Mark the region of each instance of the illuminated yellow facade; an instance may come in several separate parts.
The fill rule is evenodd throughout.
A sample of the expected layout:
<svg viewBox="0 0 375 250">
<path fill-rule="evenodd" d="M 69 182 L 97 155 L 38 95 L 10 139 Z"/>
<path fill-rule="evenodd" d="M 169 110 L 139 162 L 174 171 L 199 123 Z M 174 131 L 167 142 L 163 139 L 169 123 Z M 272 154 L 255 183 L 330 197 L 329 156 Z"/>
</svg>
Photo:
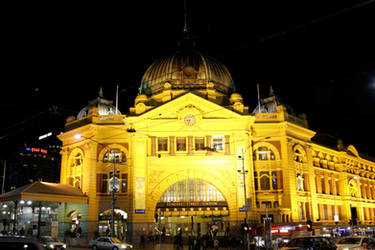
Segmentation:
<svg viewBox="0 0 375 250">
<path fill-rule="evenodd" d="M 272 217 L 274 225 L 287 225 L 305 223 L 309 218 L 315 223 L 347 225 L 349 221 L 357 216 L 357 224 L 368 225 L 375 222 L 375 163 L 360 156 L 353 146 L 345 148 L 340 144 L 335 148 L 328 148 L 312 141 L 315 132 L 308 129 L 306 117 L 295 115 L 272 94 L 250 113 L 240 94 L 235 93 L 233 82 L 227 69 L 212 58 L 197 53 L 193 55 L 176 53 L 172 56 L 156 61 L 147 71 L 142 81 L 140 92 L 127 115 L 122 115 L 102 94 L 80 113 L 77 118 L 68 118 L 66 125 L 66 131 L 58 137 L 63 142 L 61 174 L 61 182 L 80 188 L 88 197 L 88 229 L 90 238 L 97 231 L 101 232 L 101 223 L 109 218 L 104 216 L 111 207 L 111 197 L 109 193 L 111 174 L 115 166 L 118 183 L 116 207 L 123 215 L 117 223 L 117 233 L 122 233 L 135 240 L 142 234 L 154 230 L 156 217 L 169 234 L 176 234 L 179 229 L 192 233 L 206 233 L 213 224 L 217 224 L 220 233 L 230 226 L 233 233 L 244 220 L 246 213 L 243 174 L 243 168 L 247 171 L 245 180 L 249 222 L 259 225 L 266 213 Z"/>
</svg>

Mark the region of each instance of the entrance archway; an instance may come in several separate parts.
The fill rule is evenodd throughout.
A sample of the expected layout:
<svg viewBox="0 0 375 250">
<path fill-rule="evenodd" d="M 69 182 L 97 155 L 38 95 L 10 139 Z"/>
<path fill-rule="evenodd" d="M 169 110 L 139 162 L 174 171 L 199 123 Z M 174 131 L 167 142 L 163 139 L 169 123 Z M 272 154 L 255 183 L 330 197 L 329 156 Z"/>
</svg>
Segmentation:
<svg viewBox="0 0 375 250">
<path fill-rule="evenodd" d="M 229 213 L 229 207 L 222 193 L 213 185 L 201 179 L 185 179 L 169 186 L 167 190 L 162 194 L 156 205 L 155 221 L 158 223 L 158 227 L 162 234 L 166 236 L 174 236 L 180 234 L 183 236 L 196 236 L 210 234 L 214 236 L 224 235 L 227 230 L 229 223 L 228 217 Z"/>
<path fill-rule="evenodd" d="M 114 209 L 114 221 L 115 225 L 114 226 L 115 232 L 114 232 L 117 237 L 121 239 L 125 239 L 126 234 L 127 230 L 127 220 L 128 216 L 126 212 L 122 210 L 118 209 Z M 109 209 L 99 214 L 99 225 L 98 232 L 100 236 L 109 235 L 110 233 L 111 225 L 112 211 L 113 210 Z"/>
<path fill-rule="evenodd" d="M 75 233 L 76 233 L 78 228 L 81 227 L 81 213 L 77 210 L 73 210 L 67 214 L 67 217 L 71 219 L 70 220 L 69 230 L 75 237 Z"/>
</svg>

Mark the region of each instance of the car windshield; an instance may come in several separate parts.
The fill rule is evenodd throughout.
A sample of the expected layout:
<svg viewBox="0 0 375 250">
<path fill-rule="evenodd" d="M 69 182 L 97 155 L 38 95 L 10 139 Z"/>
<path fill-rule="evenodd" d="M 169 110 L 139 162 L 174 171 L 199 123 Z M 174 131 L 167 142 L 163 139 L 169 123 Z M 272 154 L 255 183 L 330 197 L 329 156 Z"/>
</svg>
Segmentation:
<svg viewBox="0 0 375 250">
<path fill-rule="evenodd" d="M 337 244 L 360 244 L 361 240 L 361 238 L 358 238 L 352 237 L 350 238 L 344 238 L 340 240 L 339 240 Z"/>
<path fill-rule="evenodd" d="M 111 238 L 112 242 L 117 243 L 124 243 L 121 241 L 117 238 Z"/>
<path fill-rule="evenodd" d="M 51 237 L 50 237 L 41 238 L 45 241 L 48 242 L 57 242 L 57 240 L 55 238 Z"/>
<path fill-rule="evenodd" d="M 288 247 L 299 247 L 312 246 L 314 241 L 314 238 L 297 238 L 293 239 L 285 245 Z"/>
</svg>

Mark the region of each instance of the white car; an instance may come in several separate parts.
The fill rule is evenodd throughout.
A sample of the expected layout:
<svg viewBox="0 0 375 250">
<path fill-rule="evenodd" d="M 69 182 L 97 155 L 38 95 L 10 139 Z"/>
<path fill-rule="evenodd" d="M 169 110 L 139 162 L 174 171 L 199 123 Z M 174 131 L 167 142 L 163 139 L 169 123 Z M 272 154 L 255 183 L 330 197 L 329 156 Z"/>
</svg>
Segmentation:
<svg viewBox="0 0 375 250">
<path fill-rule="evenodd" d="M 90 247 L 94 250 L 104 249 L 113 250 L 132 249 L 133 249 L 133 246 L 130 244 L 123 242 L 117 238 L 111 237 L 100 237 L 96 239 L 91 241 L 90 242 Z"/>
<path fill-rule="evenodd" d="M 39 242 L 40 240 L 40 242 L 44 248 L 50 250 L 50 249 L 59 250 L 65 250 L 67 245 L 61 242 L 55 238 L 50 236 L 41 236 Z"/>
<path fill-rule="evenodd" d="M 336 243 L 337 249 L 340 250 L 359 250 L 366 249 L 367 245 L 374 240 L 366 236 L 349 236 L 339 239 Z"/>
</svg>

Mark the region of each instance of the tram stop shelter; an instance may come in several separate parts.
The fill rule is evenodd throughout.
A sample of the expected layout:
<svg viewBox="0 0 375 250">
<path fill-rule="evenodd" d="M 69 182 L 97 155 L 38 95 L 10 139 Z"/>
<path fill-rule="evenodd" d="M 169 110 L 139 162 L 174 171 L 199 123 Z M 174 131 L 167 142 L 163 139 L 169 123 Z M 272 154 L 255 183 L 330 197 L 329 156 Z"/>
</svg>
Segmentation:
<svg viewBox="0 0 375 250">
<path fill-rule="evenodd" d="M 74 231 L 77 227 L 81 227 L 83 237 L 87 232 L 88 197 L 79 189 L 67 184 L 61 184 L 38 181 L 18 188 L 9 192 L 0 195 L 0 231 L 3 233 L 19 233 L 34 236 L 51 235 L 55 237 L 62 237 L 69 233 Z"/>
</svg>

